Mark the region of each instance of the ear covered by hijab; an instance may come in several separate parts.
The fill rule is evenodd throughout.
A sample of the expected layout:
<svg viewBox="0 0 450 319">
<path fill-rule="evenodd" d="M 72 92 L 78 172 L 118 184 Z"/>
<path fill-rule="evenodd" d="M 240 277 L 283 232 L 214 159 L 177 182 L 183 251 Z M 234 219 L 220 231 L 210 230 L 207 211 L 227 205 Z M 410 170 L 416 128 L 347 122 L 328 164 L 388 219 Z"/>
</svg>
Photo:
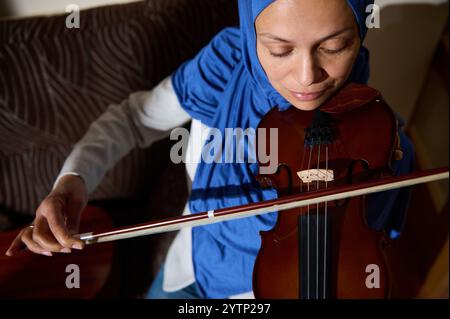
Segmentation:
<svg viewBox="0 0 450 319">
<path fill-rule="evenodd" d="M 273 106 L 278 105 L 281 111 L 290 107 L 290 103 L 281 96 L 271 85 L 258 59 L 256 49 L 256 33 L 254 25 L 256 19 L 261 12 L 275 0 L 239 0 L 239 9 L 243 59 L 246 67 L 251 76 L 265 93 Z M 369 52 L 365 47 L 361 46 L 359 54 L 348 81 L 366 84 L 369 77 Z M 367 32 L 366 21 L 368 14 L 366 11 L 367 6 L 374 3 L 374 0 L 346 0 L 353 12 L 358 25 L 361 42 L 363 41 Z"/>
</svg>

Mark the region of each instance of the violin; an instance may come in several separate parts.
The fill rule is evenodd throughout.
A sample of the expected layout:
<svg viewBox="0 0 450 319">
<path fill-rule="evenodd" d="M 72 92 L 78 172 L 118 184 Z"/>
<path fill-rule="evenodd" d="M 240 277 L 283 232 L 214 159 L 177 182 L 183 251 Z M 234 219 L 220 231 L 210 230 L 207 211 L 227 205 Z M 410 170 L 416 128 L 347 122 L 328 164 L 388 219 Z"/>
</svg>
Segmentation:
<svg viewBox="0 0 450 319">
<path fill-rule="evenodd" d="M 300 298 L 304 299 L 347 298 L 389 298 L 393 281 L 384 248 L 391 243 L 387 234 L 370 229 L 366 217 L 367 201 L 364 195 L 341 201 L 331 201 L 285 211 L 279 214 L 276 226 L 272 230 L 261 233 L 262 243 L 254 268 L 253 277 L 254 294 L 258 298 Z M 352 184 L 359 181 L 377 180 L 392 175 L 391 163 L 401 156 L 397 131 L 398 125 L 392 110 L 383 100 L 377 90 L 364 85 L 350 84 L 316 111 L 302 111 L 293 107 L 282 113 L 275 107 L 262 120 L 258 128 L 277 128 L 279 141 L 278 168 L 274 174 L 261 174 L 256 177 L 263 186 L 277 189 L 279 196 L 298 194 Z M 375 283 L 367 283 L 371 270 L 376 271 Z M 259 163 L 260 171 L 267 164 Z"/>
</svg>

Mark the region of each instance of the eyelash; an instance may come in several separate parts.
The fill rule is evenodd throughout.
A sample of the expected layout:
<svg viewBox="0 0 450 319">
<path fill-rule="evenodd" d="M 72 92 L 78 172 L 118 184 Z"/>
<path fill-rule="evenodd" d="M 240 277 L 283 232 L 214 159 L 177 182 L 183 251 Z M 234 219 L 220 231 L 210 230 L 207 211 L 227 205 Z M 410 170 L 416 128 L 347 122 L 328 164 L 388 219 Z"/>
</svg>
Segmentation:
<svg viewBox="0 0 450 319">
<path fill-rule="evenodd" d="M 322 48 L 321 50 L 327 54 L 337 54 L 341 52 L 346 48 L 344 46 L 343 48 L 336 50 L 329 50 Z M 283 58 L 289 56 L 292 52 L 292 50 L 285 53 L 279 54 L 277 54 L 270 52 L 270 55 L 277 58 Z"/>
<path fill-rule="evenodd" d="M 336 50 L 328 50 L 324 48 L 320 49 L 327 54 L 337 54 L 341 52 L 346 48 L 344 46 L 343 48 Z"/>
<path fill-rule="evenodd" d="M 270 55 L 277 58 L 283 58 L 288 56 L 292 53 L 292 49 L 291 51 L 285 52 L 287 53 L 277 54 L 270 52 Z"/>
</svg>

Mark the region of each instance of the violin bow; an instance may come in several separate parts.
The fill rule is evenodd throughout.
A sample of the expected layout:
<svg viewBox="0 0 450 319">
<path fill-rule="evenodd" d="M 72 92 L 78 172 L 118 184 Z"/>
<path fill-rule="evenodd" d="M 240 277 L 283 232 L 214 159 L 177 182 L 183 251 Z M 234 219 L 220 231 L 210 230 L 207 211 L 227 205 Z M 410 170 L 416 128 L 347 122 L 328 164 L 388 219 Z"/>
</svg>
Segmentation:
<svg viewBox="0 0 450 319">
<path fill-rule="evenodd" d="M 140 224 L 128 227 L 123 227 L 103 232 L 92 232 L 75 235 L 78 238 L 82 240 L 87 244 L 92 244 L 142 236 L 179 230 L 185 227 L 193 227 L 269 213 L 274 212 L 288 210 L 316 204 L 395 189 L 441 180 L 449 178 L 449 172 L 448 167 L 439 168 L 420 171 L 400 176 L 386 177 L 379 180 L 362 182 L 299 194 L 287 196 L 281 198 L 244 205 L 198 213 L 195 213 L 172 218 Z"/>
</svg>

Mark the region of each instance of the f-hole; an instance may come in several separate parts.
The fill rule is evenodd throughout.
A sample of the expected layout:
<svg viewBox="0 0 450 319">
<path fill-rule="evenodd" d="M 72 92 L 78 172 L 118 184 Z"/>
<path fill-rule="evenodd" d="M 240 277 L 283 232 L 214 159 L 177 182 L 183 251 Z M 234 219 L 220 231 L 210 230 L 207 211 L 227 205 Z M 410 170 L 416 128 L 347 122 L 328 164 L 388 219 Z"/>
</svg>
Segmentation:
<svg viewBox="0 0 450 319">
<path fill-rule="evenodd" d="M 288 179 L 288 193 L 289 195 L 293 194 L 292 179 L 292 174 L 291 170 L 287 164 L 283 163 L 278 165 L 277 170 L 275 174 L 280 174 L 281 169 L 285 169 L 287 171 Z"/>
<path fill-rule="evenodd" d="M 357 160 L 353 160 L 350 164 L 347 170 L 347 184 L 349 185 L 353 183 L 353 172 L 355 168 L 356 164 L 360 163 L 365 171 L 367 172 L 369 169 L 369 164 L 367 160 L 363 159 L 359 159 Z M 335 204 L 338 208 L 342 208 L 348 205 L 349 202 L 351 198 L 345 198 L 347 199 L 339 200 L 335 200 Z"/>
</svg>

